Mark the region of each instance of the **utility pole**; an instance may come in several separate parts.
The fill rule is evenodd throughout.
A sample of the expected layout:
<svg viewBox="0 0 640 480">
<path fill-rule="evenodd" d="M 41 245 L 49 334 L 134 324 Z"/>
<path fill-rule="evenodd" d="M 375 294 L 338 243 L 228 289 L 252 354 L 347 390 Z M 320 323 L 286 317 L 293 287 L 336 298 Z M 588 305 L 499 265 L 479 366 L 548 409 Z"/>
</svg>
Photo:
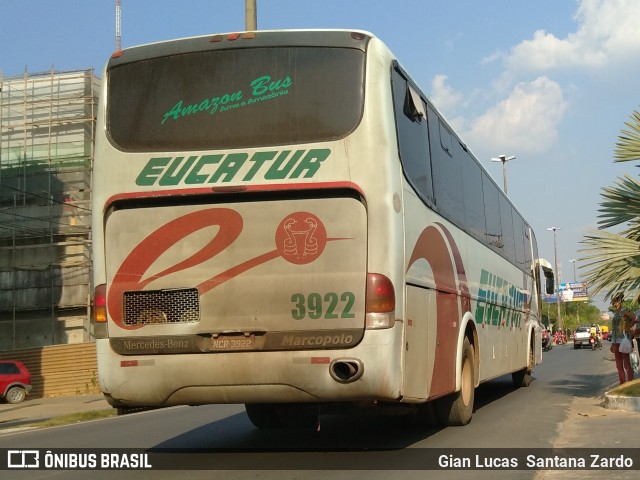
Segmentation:
<svg viewBox="0 0 640 480">
<path fill-rule="evenodd" d="M 546 229 L 553 232 L 554 244 L 554 251 L 556 283 L 556 292 L 557 314 L 557 328 L 562 330 L 562 320 L 560 310 L 560 303 L 559 276 L 558 269 L 557 250 L 556 235 L 556 231 L 562 228 L 554 226 Z"/>
<path fill-rule="evenodd" d="M 569 260 L 573 265 L 574 281 L 574 283 L 577 283 L 576 268 L 576 259 L 573 259 Z M 580 322 L 579 317 L 579 308 L 580 302 L 576 302 L 576 321 L 578 326 Z"/>
<path fill-rule="evenodd" d="M 256 4 L 257 0 L 245 0 L 245 11 L 246 27 L 246 31 L 257 31 L 257 6 Z"/>
<path fill-rule="evenodd" d="M 115 24 L 116 44 L 115 42 L 116 49 L 115 51 L 117 52 L 121 50 L 121 0 L 116 0 L 115 6 L 116 10 L 115 14 L 116 14 Z"/>
</svg>

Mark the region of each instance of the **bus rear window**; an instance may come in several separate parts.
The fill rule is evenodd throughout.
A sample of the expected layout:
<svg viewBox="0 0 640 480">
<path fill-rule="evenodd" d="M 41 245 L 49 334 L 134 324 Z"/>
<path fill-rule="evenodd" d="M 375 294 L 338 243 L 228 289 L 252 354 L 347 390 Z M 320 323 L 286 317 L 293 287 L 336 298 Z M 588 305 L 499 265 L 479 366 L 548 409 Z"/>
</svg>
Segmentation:
<svg viewBox="0 0 640 480">
<path fill-rule="evenodd" d="M 362 115 L 364 91 L 364 53 L 356 48 L 278 47 L 271 48 L 236 49 L 195 52 L 149 59 L 113 67 L 108 72 L 108 100 L 107 125 L 112 142 L 124 151 L 206 150 L 306 143 L 332 140 L 344 137 L 356 127 Z"/>
</svg>

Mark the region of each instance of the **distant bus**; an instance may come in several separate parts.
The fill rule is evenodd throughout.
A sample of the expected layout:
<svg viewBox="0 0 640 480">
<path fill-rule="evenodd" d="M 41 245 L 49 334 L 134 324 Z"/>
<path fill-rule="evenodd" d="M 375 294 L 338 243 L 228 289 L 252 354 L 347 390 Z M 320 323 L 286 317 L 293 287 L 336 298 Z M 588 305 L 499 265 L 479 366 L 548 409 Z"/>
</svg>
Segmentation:
<svg viewBox="0 0 640 480">
<path fill-rule="evenodd" d="M 125 411 L 140 407 L 241 403 L 256 427 L 276 427 L 290 419 L 317 421 L 318 414 L 341 407 L 403 405 L 423 419 L 434 413 L 443 425 L 462 425 L 471 421 L 475 387 L 487 380 L 511 373 L 516 384 L 528 386 L 534 366 L 542 360 L 539 298 L 541 278 L 534 232 L 382 42 L 367 31 L 325 31 L 267 31 L 194 37 L 131 48 L 115 53 L 106 66 L 100 102 L 93 179 L 94 319 L 100 386 L 110 404 Z"/>
</svg>

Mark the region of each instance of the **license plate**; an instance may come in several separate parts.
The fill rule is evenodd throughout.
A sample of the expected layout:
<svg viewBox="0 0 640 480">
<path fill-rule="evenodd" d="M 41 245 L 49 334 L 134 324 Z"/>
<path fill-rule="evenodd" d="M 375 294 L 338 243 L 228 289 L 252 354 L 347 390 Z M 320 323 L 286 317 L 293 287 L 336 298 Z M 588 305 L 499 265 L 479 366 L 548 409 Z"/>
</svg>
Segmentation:
<svg viewBox="0 0 640 480">
<path fill-rule="evenodd" d="M 232 350 L 243 350 L 255 348 L 255 336 L 231 336 L 211 337 L 211 349 L 216 351 L 225 350 L 231 351 Z"/>
</svg>

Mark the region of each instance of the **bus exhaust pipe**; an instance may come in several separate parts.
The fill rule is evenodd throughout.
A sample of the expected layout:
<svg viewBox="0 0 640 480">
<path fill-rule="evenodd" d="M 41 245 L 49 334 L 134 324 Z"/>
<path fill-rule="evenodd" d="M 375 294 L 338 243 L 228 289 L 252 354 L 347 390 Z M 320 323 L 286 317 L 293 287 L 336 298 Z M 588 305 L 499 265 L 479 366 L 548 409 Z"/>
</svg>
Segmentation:
<svg viewBox="0 0 640 480">
<path fill-rule="evenodd" d="M 364 366 L 360 360 L 351 358 L 335 359 L 331 362 L 329 371 L 332 378 L 339 383 L 350 383 L 360 378 L 364 371 Z"/>
</svg>

